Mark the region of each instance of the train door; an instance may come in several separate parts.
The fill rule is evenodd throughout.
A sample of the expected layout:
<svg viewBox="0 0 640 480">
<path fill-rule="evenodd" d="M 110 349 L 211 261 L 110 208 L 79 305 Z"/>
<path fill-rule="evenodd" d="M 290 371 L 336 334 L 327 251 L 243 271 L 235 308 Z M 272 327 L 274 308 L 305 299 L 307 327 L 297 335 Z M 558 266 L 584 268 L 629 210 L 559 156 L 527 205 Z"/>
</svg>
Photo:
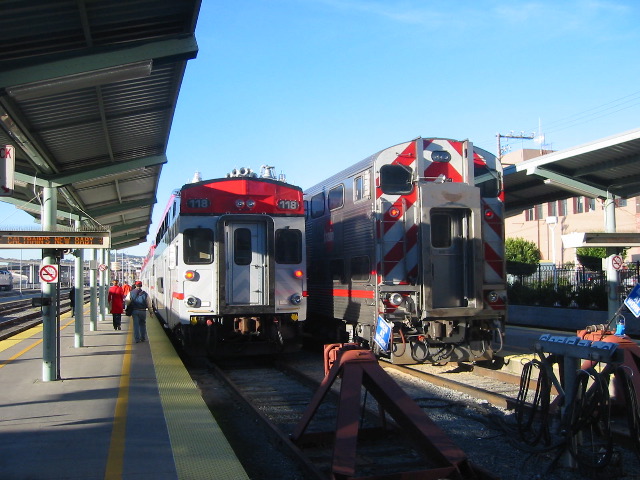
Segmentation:
<svg viewBox="0 0 640 480">
<path fill-rule="evenodd" d="M 268 304 L 267 274 L 268 270 L 267 259 L 266 224 L 259 222 L 253 223 L 228 223 L 225 228 L 227 276 L 226 281 L 226 304 L 231 305 L 263 305 Z"/>
<path fill-rule="evenodd" d="M 466 257 L 470 226 L 469 223 L 470 211 L 465 209 L 433 209 L 430 214 L 432 285 L 432 308 L 443 308 L 464 307 L 468 306 L 467 292 L 474 290 L 468 288 L 467 283 L 473 279 L 473 275 L 469 275 L 467 267 L 470 263 Z"/>
</svg>

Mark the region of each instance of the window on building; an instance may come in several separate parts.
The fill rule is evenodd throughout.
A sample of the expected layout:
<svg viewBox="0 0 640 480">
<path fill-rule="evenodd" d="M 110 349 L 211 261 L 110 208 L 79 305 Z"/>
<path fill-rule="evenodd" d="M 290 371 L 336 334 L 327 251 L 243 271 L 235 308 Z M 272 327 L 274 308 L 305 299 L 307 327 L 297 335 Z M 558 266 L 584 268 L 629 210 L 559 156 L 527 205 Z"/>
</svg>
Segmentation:
<svg viewBox="0 0 640 480">
<path fill-rule="evenodd" d="M 543 205 L 541 204 L 539 204 L 534 207 L 535 209 L 535 219 L 538 220 L 542 219 L 543 217 Z"/>
<path fill-rule="evenodd" d="M 587 203 L 588 207 L 588 211 L 595 211 L 596 209 L 596 202 L 594 198 L 588 198 L 588 202 Z"/>
<path fill-rule="evenodd" d="M 567 199 L 563 199 L 565 200 L 560 200 L 558 203 L 558 215 L 561 216 L 566 216 L 568 212 L 568 203 Z"/>
<path fill-rule="evenodd" d="M 583 213 L 584 211 L 584 197 L 574 197 L 573 200 L 573 213 L 576 214 Z"/>
<path fill-rule="evenodd" d="M 548 204 L 548 216 L 557 216 L 557 202 L 551 202 L 549 203 Z"/>
<path fill-rule="evenodd" d="M 534 208 L 530 208 L 525 211 L 525 221 L 531 221 L 535 220 L 535 212 Z"/>
</svg>

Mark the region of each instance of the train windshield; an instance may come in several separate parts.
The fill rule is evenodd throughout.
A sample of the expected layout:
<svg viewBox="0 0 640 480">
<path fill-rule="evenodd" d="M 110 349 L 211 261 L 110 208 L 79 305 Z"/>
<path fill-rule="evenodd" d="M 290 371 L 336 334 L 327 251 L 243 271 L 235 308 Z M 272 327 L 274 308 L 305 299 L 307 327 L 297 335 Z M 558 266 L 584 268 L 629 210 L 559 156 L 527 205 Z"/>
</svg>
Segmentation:
<svg viewBox="0 0 640 480">
<path fill-rule="evenodd" d="M 384 194 L 410 194 L 413 188 L 412 179 L 412 170 L 408 167 L 401 165 L 392 164 L 390 165 L 383 165 L 380 169 L 380 186 Z"/>
<path fill-rule="evenodd" d="M 302 260 L 302 232 L 297 229 L 290 229 L 278 229 L 275 233 L 275 259 L 277 263 L 284 264 L 299 264 Z"/>
<path fill-rule="evenodd" d="M 209 264 L 213 262 L 214 246 L 213 230 L 206 228 L 198 228 L 196 229 L 186 229 L 183 234 L 184 242 L 184 260 L 186 264 Z"/>
<path fill-rule="evenodd" d="M 481 196 L 484 198 L 494 198 L 499 196 L 502 190 L 502 184 L 500 174 L 495 170 L 490 169 L 485 163 L 474 163 L 474 171 L 475 185 L 480 188 Z"/>
</svg>

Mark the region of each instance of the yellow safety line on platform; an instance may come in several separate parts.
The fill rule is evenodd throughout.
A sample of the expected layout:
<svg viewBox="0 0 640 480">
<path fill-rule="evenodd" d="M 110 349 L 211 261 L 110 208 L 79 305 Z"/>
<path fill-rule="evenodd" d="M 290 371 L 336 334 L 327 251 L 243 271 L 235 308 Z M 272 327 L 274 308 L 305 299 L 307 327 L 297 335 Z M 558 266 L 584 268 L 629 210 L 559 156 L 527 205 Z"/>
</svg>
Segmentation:
<svg viewBox="0 0 640 480">
<path fill-rule="evenodd" d="M 118 480 L 122 478 L 124 459 L 126 432 L 127 412 L 129 400 L 129 393 L 131 366 L 133 332 L 133 328 L 128 329 L 126 343 L 126 348 L 124 353 L 122 371 L 120 380 L 118 397 L 116 402 L 113 428 L 110 441 L 110 446 L 106 465 L 105 480 Z"/>
<path fill-rule="evenodd" d="M 20 333 L 8 339 L 3 340 L 0 344 L 0 352 L 18 344 L 22 341 L 26 340 L 41 332 L 42 330 L 42 326 L 41 324 L 37 326 Z M 31 345 L 25 348 L 0 364 L 0 368 L 2 368 L 43 342 L 43 339 L 40 339 Z M 76 321 L 74 320 L 60 327 L 61 331 Z"/>
</svg>

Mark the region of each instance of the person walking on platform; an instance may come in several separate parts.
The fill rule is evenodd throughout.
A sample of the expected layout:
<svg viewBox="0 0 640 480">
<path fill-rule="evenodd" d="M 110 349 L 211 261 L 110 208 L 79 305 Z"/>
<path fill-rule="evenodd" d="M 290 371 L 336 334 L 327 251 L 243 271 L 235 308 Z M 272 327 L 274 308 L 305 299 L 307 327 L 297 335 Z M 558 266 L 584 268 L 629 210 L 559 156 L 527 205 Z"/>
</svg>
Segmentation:
<svg viewBox="0 0 640 480">
<path fill-rule="evenodd" d="M 136 343 L 143 342 L 147 340 L 146 319 L 146 313 L 148 309 L 151 318 L 155 317 L 154 316 L 151 299 L 149 295 L 142 288 L 142 282 L 136 280 L 135 284 L 135 288 L 131 290 L 127 299 L 126 300 L 128 311 L 129 313 L 129 306 L 132 306 L 131 314 L 134 326 L 134 335 Z"/>
<path fill-rule="evenodd" d="M 71 286 L 69 293 L 71 316 L 75 317 L 75 286 Z"/>
<path fill-rule="evenodd" d="M 126 280 L 123 283 L 122 287 L 123 291 L 123 294 L 125 298 L 128 296 L 131 290 L 131 287 Z"/>
<path fill-rule="evenodd" d="M 121 317 L 124 312 L 124 302 L 125 296 L 122 288 L 117 280 L 113 280 L 110 288 L 108 292 L 108 298 L 109 310 L 112 315 L 114 330 L 121 330 Z"/>
</svg>

